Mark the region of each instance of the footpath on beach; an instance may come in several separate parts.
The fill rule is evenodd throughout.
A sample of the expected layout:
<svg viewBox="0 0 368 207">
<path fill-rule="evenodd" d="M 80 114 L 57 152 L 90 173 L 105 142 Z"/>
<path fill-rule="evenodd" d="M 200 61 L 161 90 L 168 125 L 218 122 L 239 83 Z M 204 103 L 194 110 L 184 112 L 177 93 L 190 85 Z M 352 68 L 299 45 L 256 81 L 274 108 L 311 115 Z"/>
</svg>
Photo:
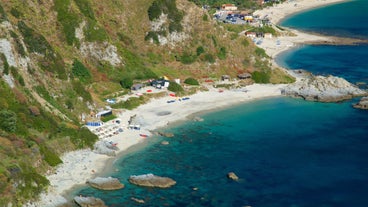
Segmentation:
<svg viewBox="0 0 368 207">
<path fill-rule="evenodd" d="M 213 110 L 262 98 L 280 96 L 285 84 L 254 84 L 238 89 L 220 91 L 212 87 L 208 87 L 208 91 L 200 92 L 190 96 L 185 100 L 168 103 L 168 97 L 153 99 L 149 102 L 133 110 L 126 110 L 118 116 L 119 122 L 107 122 L 98 130 L 91 128 L 94 133 L 98 134 L 101 140 L 105 139 L 110 142 L 115 143 L 117 147 L 116 154 L 123 152 L 132 146 L 142 142 L 150 136 L 152 131 L 177 121 L 186 120 L 189 115 L 209 110 Z M 57 206 L 67 202 L 66 198 L 62 196 L 74 187 L 85 184 L 88 179 L 93 178 L 103 171 L 108 160 L 113 158 L 103 154 L 98 154 L 88 149 L 70 152 L 62 156 L 63 163 L 56 168 L 54 172 L 50 173 L 47 178 L 50 182 L 50 186 L 48 192 L 41 194 L 40 202 L 27 204 L 28 207 L 39 206 Z M 304 10 L 333 3 L 341 2 L 345 0 L 294 0 L 255 12 L 261 17 L 268 15 L 272 23 L 276 24 L 282 19 L 291 14 Z M 258 46 L 264 49 L 270 57 L 274 57 L 281 52 L 290 48 L 298 44 L 314 41 L 331 41 L 328 37 L 307 34 L 293 30 L 292 32 L 297 36 L 282 36 L 264 40 L 262 44 Z M 129 128 L 129 121 L 133 116 L 140 120 L 140 125 L 139 129 L 133 129 Z M 106 136 L 110 129 L 117 130 L 121 129 L 118 133 L 114 133 L 107 137 Z M 281 44 L 276 44 L 277 40 Z"/>
</svg>

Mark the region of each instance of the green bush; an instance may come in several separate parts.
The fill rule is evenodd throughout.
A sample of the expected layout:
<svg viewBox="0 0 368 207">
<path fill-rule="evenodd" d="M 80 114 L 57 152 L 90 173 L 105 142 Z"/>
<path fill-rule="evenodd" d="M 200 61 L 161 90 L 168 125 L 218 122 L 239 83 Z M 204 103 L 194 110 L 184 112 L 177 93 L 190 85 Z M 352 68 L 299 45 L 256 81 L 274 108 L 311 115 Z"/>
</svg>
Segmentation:
<svg viewBox="0 0 368 207">
<path fill-rule="evenodd" d="M 39 144 L 40 151 L 43 156 L 43 159 L 51 166 L 55 166 L 61 163 L 62 163 L 62 161 L 57 154 L 56 154 L 47 147 L 46 146 L 41 144 L 40 146 Z"/>
<path fill-rule="evenodd" d="M 7 21 L 8 19 L 6 14 L 1 4 L 0 5 L 0 23 L 4 21 Z"/>
<path fill-rule="evenodd" d="M 156 32 L 150 31 L 150 33 L 149 31 L 145 37 L 145 41 L 151 40 L 152 38 L 153 43 L 158 44 L 159 44 L 158 34 Z"/>
<path fill-rule="evenodd" d="M 226 59 L 227 53 L 226 48 L 225 47 L 221 47 L 217 55 L 219 59 L 223 60 Z"/>
<path fill-rule="evenodd" d="M 1 129 L 8 132 L 14 132 L 16 131 L 17 119 L 15 112 L 14 112 L 10 110 L 4 109 L 0 111 L 0 129 Z"/>
<path fill-rule="evenodd" d="M 75 59 L 72 66 L 72 74 L 79 79 L 82 83 L 88 82 L 90 81 L 92 77 L 89 71 L 84 65 L 84 64 L 77 59 Z"/>
<path fill-rule="evenodd" d="M 120 81 L 120 86 L 121 84 L 122 88 L 126 89 L 130 89 L 133 85 L 133 79 L 130 77 L 125 77 Z"/>
<path fill-rule="evenodd" d="M 24 15 L 20 12 L 18 12 L 20 11 L 15 8 L 11 8 L 10 12 L 14 17 L 19 18 L 23 16 Z"/>
<path fill-rule="evenodd" d="M 268 57 L 268 56 L 265 51 L 264 49 L 257 47 L 256 46 L 255 53 L 256 55 L 260 57 Z"/>
<path fill-rule="evenodd" d="M 205 52 L 204 48 L 202 47 L 204 46 L 199 46 L 198 48 L 197 46 L 196 52 L 197 56 L 199 56 Z"/>
<path fill-rule="evenodd" d="M 266 72 L 260 71 L 254 71 L 252 74 L 252 79 L 257 83 L 269 83 L 270 81 L 270 74 Z"/>
<path fill-rule="evenodd" d="M 181 85 L 173 81 L 170 81 L 170 83 L 168 89 L 168 90 L 176 93 L 178 92 L 182 92 L 184 91 Z"/>
<path fill-rule="evenodd" d="M 196 55 L 191 54 L 187 52 L 185 52 L 177 59 L 184 64 L 190 64 L 196 61 L 197 57 Z"/>
<path fill-rule="evenodd" d="M 3 73 L 7 75 L 9 74 L 9 65 L 7 61 L 6 57 L 2 52 L 0 55 L 0 58 L 3 64 Z"/>
<path fill-rule="evenodd" d="M 195 79 L 191 77 L 190 77 L 186 79 L 185 79 L 184 83 L 190 85 L 199 85 L 199 82 Z"/>
<path fill-rule="evenodd" d="M 87 17 L 93 20 L 95 20 L 95 18 L 93 10 L 90 5 L 88 0 L 74 0 L 82 14 Z"/>
</svg>

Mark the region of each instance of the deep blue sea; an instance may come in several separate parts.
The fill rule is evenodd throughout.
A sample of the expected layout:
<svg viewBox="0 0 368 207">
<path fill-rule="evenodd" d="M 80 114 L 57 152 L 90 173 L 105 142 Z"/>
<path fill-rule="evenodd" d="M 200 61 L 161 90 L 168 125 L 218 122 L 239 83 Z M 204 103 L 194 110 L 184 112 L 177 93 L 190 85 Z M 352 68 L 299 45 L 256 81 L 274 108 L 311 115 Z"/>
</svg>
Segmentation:
<svg viewBox="0 0 368 207">
<path fill-rule="evenodd" d="M 240 207 L 244 206 L 261 207 L 344 207 L 348 206 L 359 207 L 368 207 L 368 112 L 355 109 L 350 106 L 358 100 L 336 103 L 316 103 L 291 98 L 282 97 L 259 100 L 213 112 L 198 114 L 205 120 L 201 122 L 188 121 L 163 130 L 176 134 L 174 138 L 149 137 L 144 144 L 135 146 L 116 161 L 107 176 L 117 177 L 126 185 L 125 189 L 114 191 L 101 191 L 86 187 L 76 190 L 73 195 L 95 196 L 103 199 L 108 206 L 187 206 Z M 367 45 L 349 46 L 304 46 L 281 56 L 278 61 L 290 68 L 302 68 L 316 73 L 340 75 L 353 82 L 366 82 L 368 74 L 367 53 Z M 322 26 L 322 21 L 331 21 L 330 12 L 338 12 L 341 17 L 352 19 L 348 26 L 339 25 L 338 33 L 351 34 L 352 24 L 358 24 L 361 19 L 368 20 L 368 14 L 355 12 L 358 5 L 367 5 L 368 1 L 359 0 L 339 5 L 334 5 L 300 14 L 287 20 L 291 22 L 294 18 L 311 19 L 318 14 L 325 17 L 318 20 Z M 178 182 L 174 187 L 167 189 L 156 189 L 140 187 L 129 184 L 127 180 L 129 175 L 152 173 L 173 178 Z M 239 182 L 229 180 L 226 176 L 229 171 L 235 172 L 240 178 Z M 131 200 L 132 197 L 146 200 L 144 205 Z M 161 140 L 168 140 L 170 145 L 160 145 Z M 299 28 L 299 21 L 295 21 L 292 26 Z M 358 14 L 357 19 L 353 19 L 354 14 Z M 303 21 L 302 27 L 308 24 Z M 353 31 L 359 30 L 358 25 Z M 363 36 L 368 37 L 363 30 Z"/>
</svg>

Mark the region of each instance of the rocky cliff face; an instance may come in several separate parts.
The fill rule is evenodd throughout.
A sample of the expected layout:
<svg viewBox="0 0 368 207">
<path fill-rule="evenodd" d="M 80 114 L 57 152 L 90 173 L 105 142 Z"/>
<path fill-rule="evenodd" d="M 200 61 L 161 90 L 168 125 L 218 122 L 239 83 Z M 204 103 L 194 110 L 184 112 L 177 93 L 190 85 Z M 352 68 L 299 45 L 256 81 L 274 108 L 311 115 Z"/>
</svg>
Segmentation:
<svg viewBox="0 0 368 207">
<path fill-rule="evenodd" d="M 357 96 L 363 96 L 367 94 L 367 92 L 350 83 L 342 78 L 331 76 L 323 77 L 325 76 L 311 76 L 313 75 L 305 77 L 293 84 L 289 85 L 282 89 L 282 94 L 291 96 L 296 97 L 301 97 L 305 99 L 310 101 L 329 102 L 336 102 L 344 100 L 350 99 Z"/>
</svg>

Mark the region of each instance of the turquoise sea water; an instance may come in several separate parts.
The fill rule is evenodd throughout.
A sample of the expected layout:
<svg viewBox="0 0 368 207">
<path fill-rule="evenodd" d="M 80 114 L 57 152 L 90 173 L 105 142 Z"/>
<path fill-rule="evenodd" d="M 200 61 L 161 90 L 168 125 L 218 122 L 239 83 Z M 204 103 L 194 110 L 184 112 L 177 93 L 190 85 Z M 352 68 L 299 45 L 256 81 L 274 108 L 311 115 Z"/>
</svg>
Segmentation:
<svg viewBox="0 0 368 207">
<path fill-rule="evenodd" d="M 108 206 L 217 206 L 290 207 L 303 207 L 316 206 L 327 207 L 344 206 L 364 207 L 368 205 L 368 111 L 355 110 L 351 106 L 356 100 L 340 103 L 317 103 L 289 98 L 271 98 L 252 102 L 213 112 L 199 115 L 205 120 L 201 122 L 189 121 L 165 130 L 175 133 L 175 138 L 150 137 L 147 144 L 135 147 L 115 162 L 110 172 L 106 174 L 119 178 L 126 185 L 125 189 L 114 191 L 101 191 L 86 187 L 76 190 L 73 195 L 95 196 L 103 199 Z M 315 48 L 308 46 L 299 50 L 306 50 L 310 57 L 306 60 L 304 55 L 298 56 L 299 49 L 282 58 L 289 66 L 311 70 L 315 66 L 316 73 L 329 73 L 333 71 L 357 81 L 364 81 L 368 74 L 364 46 L 357 46 L 358 50 L 352 50 L 344 55 L 330 55 L 328 65 L 325 59 L 318 59 L 321 55 L 341 51 L 340 47 L 319 46 Z M 173 178 L 178 182 L 174 187 L 167 189 L 157 189 L 138 187 L 130 184 L 126 181 L 130 175 L 152 173 Z M 235 172 L 240 178 L 239 182 L 230 181 L 225 175 L 231 171 Z M 133 197 L 145 200 L 145 204 L 138 204 L 130 199 Z M 350 65 L 349 70 L 335 68 L 343 63 Z M 344 11 L 349 11 L 349 5 L 355 8 L 355 3 L 344 4 Z M 318 9 L 327 16 L 331 8 Z M 170 145 L 160 145 L 161 140 L 168 140 Z M 331 67 L 330 71 L 321 71 L 326 65 Z M 346 58 L 355 61 L 348 62 L 342 61 Z M 292 59 L 292 63 L 288 62 L 288 58 Z"/>
</svg>

